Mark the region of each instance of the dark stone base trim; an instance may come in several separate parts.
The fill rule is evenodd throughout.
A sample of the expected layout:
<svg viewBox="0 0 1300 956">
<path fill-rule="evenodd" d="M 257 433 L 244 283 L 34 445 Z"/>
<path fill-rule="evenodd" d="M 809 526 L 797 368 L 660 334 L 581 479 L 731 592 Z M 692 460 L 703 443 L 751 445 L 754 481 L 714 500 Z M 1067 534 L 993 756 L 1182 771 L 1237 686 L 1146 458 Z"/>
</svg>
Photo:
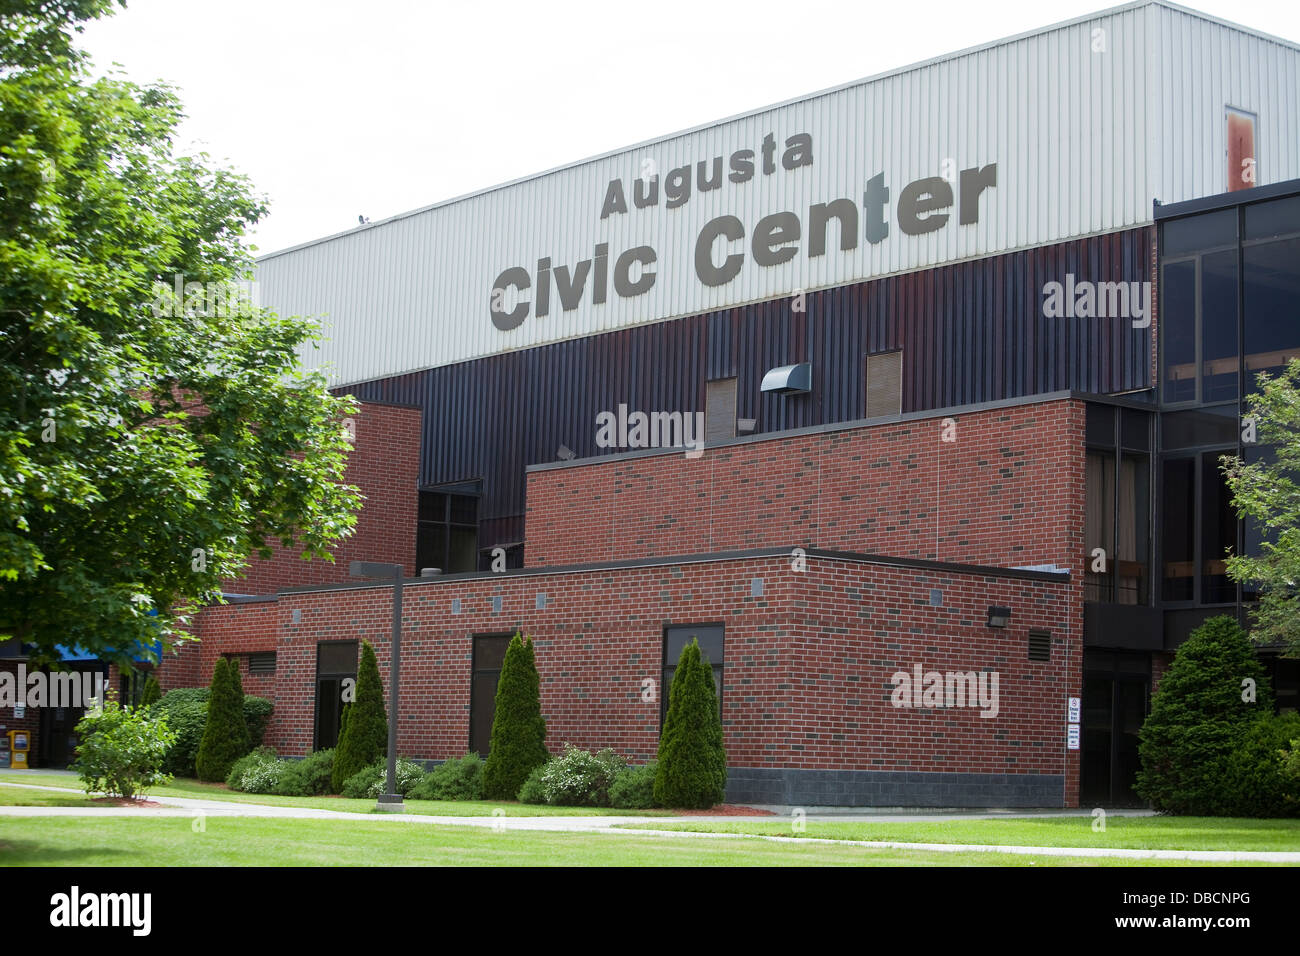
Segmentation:
<svg viewBox="0 0 1300 956">
<path fill-rule="evenodd" d="M 729 767 L 726 793 L 727 803 L 811 806 L 971 808 L 1060 808 L 1065 806 L 1065 777 L 1058 774 L 1017 774 L 834 770 L 812 770 Z"/>
</svg>

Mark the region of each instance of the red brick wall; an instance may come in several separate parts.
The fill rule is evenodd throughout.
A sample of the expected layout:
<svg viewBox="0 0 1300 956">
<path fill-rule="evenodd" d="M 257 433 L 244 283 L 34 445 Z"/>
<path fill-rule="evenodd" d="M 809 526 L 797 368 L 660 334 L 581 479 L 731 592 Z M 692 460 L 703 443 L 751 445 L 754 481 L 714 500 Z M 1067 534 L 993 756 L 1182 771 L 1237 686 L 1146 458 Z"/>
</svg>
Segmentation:
<svg viewBox="0 0 1300 956">
<path fill-rule="evenodd" d="M 1078 588 L 1072 584 L 810 557 L 807 572 L 797 573 L 784 554 L 743 560 L 571 573 L 543 573 L 412 584 L 405 591 L 400 753 L 437 760 L 464 753 L 468 746 L 472 634 L 523 630 L 535 638 L 549 748 L 610 746 L 638 762 L 654 756 L 658 741 L 659 703 L 641 701 L 642 678 L 660 680 L 664 625 L 723 622 L 726 628 L 723 718 L 731 767 L 1067 774 L 1067 803 L 1077 801 L 1077 755 L 1064 751 L 1064 698 L 1081 693 Z M 306 753 L 312 744 L 316 643 L 323 640 L 370 639 L 387 685 L 392 590 L 377 587 L 280 595 L 275 603 L 208 608 L 200 619 L 206 677 L 218 651 L 277 648 L 276 709 L 266 741 L 288 754 Z M 984 720 L 975 709 L 903 710 L 890 706 L 890 677 L 916 663 L 931 671 L 995 669 L 1000 675 L 1000 716 Z M 1026 641 L 1029 627 L 1048 627 L 1056 640 L 1051 662 L 1027 662 Z M 1016 609 L 1010 628 L 998 631 L 985 627 L 986 606 L 1000 602 Z M 943 607 L 929 607 L 930 588 L 943 590 Z M 763 596 L 750 595 L 755 576 L 764 580 Z M 452 598 L 462 601 L 462 614 L 451 614 Z M 502 597 L 502 611 L 493 614 L 492 596 Z M 538 592 L 548 597 L 545 609 L 535 607 Z"/>
<path fill-rule="evenodd" d="M 798 546 L 996 566 L 1054 564 L 1083 572 L 1084 402 L 1061 400 L 964 414 L 954 419 L 953 441 L 943 441 L 944 417 L 767 440 L 710 449 L 694 460 L 677 453 L 535 471 L 528 474 L 527 565 L 534 567 L 776 546 Z"/>
<path fill-rule="evenodd" d="M 6 734 L 10 731 L 25 730 L 29 735 L 29 766 L 35 766 L 38 749 L 38 739 L 41 707 L 27 706 L 23 718 L 15 718 L 13 709 L 9 707 L 0 707 L 0 734 Z M 14 674 L 13 680 L 17 682 L 19 664 L 25 664 L 25 661 L 6 659 L 0 661 L 0 672 Z M 15 682 L 15 691 L 20 690 Z M 20 688 L 25 692 L 26 687 Z"/>
<path fill-rule="evenodd" d="M 364 403 L 354 419 L 356 441 L 347 466 L 345 481 L 360 488 L 365 500 L 354 533 L 333 550 L 335 561 L 301 560 L 301 548 L 290 551 L 277 545 L 272 559 L 252 559 L 245 577 L 228 582 L 227 590 L 233 593 L 267 595 L 285 587 L 349 581 L 348 564 L 352 559 L 404 564 L 409 574 L 414 575 L 418 498 L 419 460 L 421 445 L 421 410 L 413 407 Z"/>
</svg>

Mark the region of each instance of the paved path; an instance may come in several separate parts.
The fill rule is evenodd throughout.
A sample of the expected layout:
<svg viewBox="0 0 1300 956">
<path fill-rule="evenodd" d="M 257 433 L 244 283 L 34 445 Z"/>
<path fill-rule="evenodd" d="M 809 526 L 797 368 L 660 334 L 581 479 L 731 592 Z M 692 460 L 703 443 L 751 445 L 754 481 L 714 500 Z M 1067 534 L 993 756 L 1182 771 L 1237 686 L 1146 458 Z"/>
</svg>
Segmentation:
<svg viewBox="0 0 1300 956">
<path fill-rule="evenodd" d="M 982 852 L 1042 856 L 1300 864 L 1300 852 L 1269 851 L 1176 850 L 929 843 L 848 840 L 653 829 L 615 829 L 621 825 L 663 823 L 664 817 L 628 816 L 552 817 L 479 817 L 368 813 L 165 796 L 149 797 L 163 807 L 0 807 L 0 816 L 31 817 L 187 817 L 208 816 L 367 821 L 539 831 L 602 833 L 628 837 L 651 836 L 683 838 L 758 839 L 774 842 L 821 843 L 879 849 L 918 850 L 949 853 Z M 969 814 L 868 814 L 848 816 L 834 812 L 825 816 L 845 822 L 900 822 L 900 818 L 918 822 L 951 820 L 1055 816 L 1089 816 L 1089 811 L 1037 812 L 1002 812 Z M 84 792 L 67 788 L 0 782 L 0 786 L 75 794 Z M 732 821 L 773 821 L 774 817 L 735 817 L 717 818 Z M 675 821 L 684 822 L 693 818 L 677 817 Z M 1139 811 L 1130 815 L 1150 815 Z"/>
</svg>

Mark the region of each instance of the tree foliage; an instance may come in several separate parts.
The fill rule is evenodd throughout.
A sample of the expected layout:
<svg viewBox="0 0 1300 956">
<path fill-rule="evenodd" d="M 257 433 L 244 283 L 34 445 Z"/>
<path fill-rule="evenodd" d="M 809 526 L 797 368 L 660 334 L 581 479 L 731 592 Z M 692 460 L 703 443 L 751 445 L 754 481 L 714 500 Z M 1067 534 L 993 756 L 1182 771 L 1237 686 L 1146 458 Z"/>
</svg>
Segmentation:
<svg viewBox="0 0 1300 956">
<path fill-rule="evenodd" d="M 663 807 L 706 809 L 725 800 L 726 759 L 719 707 L 710 664 L 702 655 L 697 639 L 683 648 L 670 688 L 668 708 L 660 738 L 654 786 L 654 802 Z"/>
<path fill-rule="evenodd" d="M 1253 519 L 1263 538 L 1258 554 L 1229 556 L 1226 571 L 1234 581 L 1259 585 L 1259 600 L 1252 612 L 1252 636 L 1257 642 L 1287 644 L 1291 656 L 1300 655 L 1300 359 L 1292 359 L 1282 374 L 1274 378 L 1262 373 L 1258 378 L 1259 391 L 1246 396 L 1243 430 L 1253 428 L 1258 452 L 1244 459 L 1228 456 L 1222 460 L 1226 484 L 1233 497 L 1233 505 L 1242 519 Z"/>
<path fill-rule="evenodd" d="M 312 347 L 319 332 L 309 320 L 279 317 L 236 296 L 236 285 L 252 276 L 245 233 L 267 210 L 242 176 L 197 156 L 178 155 L 172 144 L 184 113 L 175 92 L 163 85 L 139 86 L 114 75 L 95 78 L 73 41 L 82 23 L 112 10 L 108 0 L 4 4 L 0 25 L 0 638 L 16 636 L 30 645 L 34 665 L 57 660 L 56 644 L 73 645 L 124 666 L 160 638 L 166 647 L 185 640 L 188 610 L 220 600 L 223 580 L 237 576 L 251 553 L 269 557 L 277 540 L 317 557 L 354 528 L 358 492 L 342 482 L 349 441 L 341 420 L 356 404 L 329 394 L 323 375 L 301 371 L 299 352 Z"/>
<path fill-rule="evenodd" d="M 376 656 L 372 644 L 362 641 L 354 701 L 345 705 L 339 738 L 335 753 L 331 776 L 333 792 L 339 793 L 350 778 L 375 763 L 377 759 L 387 754 L 388 722 Z"/>
<path fill-rule="evenodd" d="M 540 680 L 536 667 L 534 643 L 517 632 L 508 645 L 498 680 L 493 723 L 490 738 L 490 751 L 485 763 L 483 775 L 483 790 L 485 799 L 515 800 L 524 782 L 533 771 L 547 762 L 550 756 L 545 744 L 547 730 L 540 706 Z"/>
<path fill-rule="evenodd" d="M 251 749 L 247 724 L 244 717 L 242 688 L 237 662 L 217 658 L 209 696 L 206 722 L 195 760 L 197 775 L 200 780 L 216 782 L 225 781 L 234 763 Z"/>
</svg>

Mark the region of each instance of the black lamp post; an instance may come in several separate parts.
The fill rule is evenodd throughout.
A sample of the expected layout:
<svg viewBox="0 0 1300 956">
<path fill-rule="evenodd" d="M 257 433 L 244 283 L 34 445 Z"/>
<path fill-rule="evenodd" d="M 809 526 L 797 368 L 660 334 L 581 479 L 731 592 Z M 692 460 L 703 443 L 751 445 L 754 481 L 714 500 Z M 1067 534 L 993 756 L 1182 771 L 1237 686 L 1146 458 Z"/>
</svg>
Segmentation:
<svg viewBox="0 0 1300 956">
<path fill-rule="evenodd" d="M 404 569 L 402 565 L 377 562 L 351 561 L 350 574 L 355 577 L 389 578 L 393 580 L 394 595 L 390 666 L 390 688 L 391 712 L 388 729 L 388 752 L 387 791 L 379 796 L 377 808 L 382 811 L 404 812 L 403 798 L 396 791 L 397 731 L 399 688 L 402 595 Z"/>
</svg>

